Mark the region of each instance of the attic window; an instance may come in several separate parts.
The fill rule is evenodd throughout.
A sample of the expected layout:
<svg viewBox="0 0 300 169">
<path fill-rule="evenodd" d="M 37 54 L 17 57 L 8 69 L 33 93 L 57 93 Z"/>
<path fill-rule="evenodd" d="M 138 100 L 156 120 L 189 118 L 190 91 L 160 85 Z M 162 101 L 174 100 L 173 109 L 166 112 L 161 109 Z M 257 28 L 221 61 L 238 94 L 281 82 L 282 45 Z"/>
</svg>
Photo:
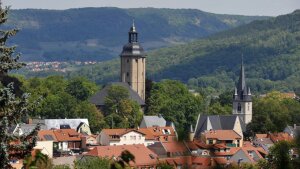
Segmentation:
<svg viewBox="0 0 300 169">
<path fill-rule="evenodd" d="M 163 129 L 163 133 L 167 135 L 170 135 L 171 133 L 169 129 Z"/>
<path fill-rule="evenodd" d="M 149 156 L 151 159 L 155 159 L 154 155 L 153 154 L 149 154 Z"/>
</svg>

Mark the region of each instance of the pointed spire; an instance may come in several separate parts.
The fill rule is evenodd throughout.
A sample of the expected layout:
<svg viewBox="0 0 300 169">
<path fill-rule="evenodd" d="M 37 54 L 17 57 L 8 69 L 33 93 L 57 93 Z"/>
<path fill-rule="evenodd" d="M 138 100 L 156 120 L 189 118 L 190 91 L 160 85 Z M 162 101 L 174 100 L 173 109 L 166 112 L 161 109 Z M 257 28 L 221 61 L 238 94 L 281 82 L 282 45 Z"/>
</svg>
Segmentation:
<svg viewBox="0 0 300 169">
<path fill-rule="evenodd" d="M 245 79 L 244 67 L 243 62 L 243 55 L 241 61 L 241 66 L 239 79 L 237 87 L 238 93 L 241 94 L 239 93 L 245 90 L 247 90 Z M 244 94 L 246 94 L 245 92 Z"/>
<path fill-rule="evenodd" d="M 248 87 L 248 95 L 251 95 L 250 87 Z"/>
</svg>

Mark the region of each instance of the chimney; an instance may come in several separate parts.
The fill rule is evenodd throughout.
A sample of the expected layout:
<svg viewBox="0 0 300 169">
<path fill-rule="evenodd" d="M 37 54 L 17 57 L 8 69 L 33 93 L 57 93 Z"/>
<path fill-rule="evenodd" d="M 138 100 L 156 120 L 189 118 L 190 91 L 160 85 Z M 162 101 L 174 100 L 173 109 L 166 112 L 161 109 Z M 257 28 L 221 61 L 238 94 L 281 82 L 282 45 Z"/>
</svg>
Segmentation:
<svg viewBox="0 0 300 169">
<path fill-rule="evenodd" d="M 32 118 L 29 117 L 28 120 L 28 124 L 32 124 L 33 122 Z"/>
<path fill-rule="evenodd" d="M 87 148 L 86 143 L 87 145 L 86 141 L 86 137 L 81 137 L 81 147 L 82 149 L 86 149 Z"/>
</svg>

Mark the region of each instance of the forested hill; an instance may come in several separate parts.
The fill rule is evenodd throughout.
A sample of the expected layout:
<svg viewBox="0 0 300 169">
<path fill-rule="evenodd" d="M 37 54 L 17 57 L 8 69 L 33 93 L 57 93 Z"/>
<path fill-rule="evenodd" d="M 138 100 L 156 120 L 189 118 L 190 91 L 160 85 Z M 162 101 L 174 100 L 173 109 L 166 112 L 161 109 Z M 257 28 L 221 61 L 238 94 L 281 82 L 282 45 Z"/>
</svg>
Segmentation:
<svg viewBox="0 0 300 169">
<path fill-rule="evenodd" d="M 130 9 L 108 8 L 79 8 L 81 9 L 58 10 L 43 10 L 35 9 L 11 10 L 7 27 L 17 27 L 21 29 L 18 36 L 14 37 L 10 42 L 19 45 L 18 49 L 23 55 L 22 59 L 26 61 L 63 61 L 78 60 L 82 61 L 91 60 L 107 60 L 119 55 L 122 45 L 127 42 L 127 33 L 134 18 L 138 30 L 141 34 L 140 39 L 146 49 L 153 49 L 189 41 L 193 39 L 204 37 L 208 35 L 235 27 L 239 25 L 245 24 L 257 19 L 264 19 L 268 17 L 250 16 L 224 15 L 214 14 L 192 9 L 164 9 L 146 8 Z"/>
<path fill-rule="evenodd" d="M 300 86 L 300 9 L 293 13 L 262 21 L 255 21 L 249 24 L 227 31 L 217 34 L 205 39 L 199 40 L 183 45 L 161 49 L 148 53 L 147 68 L 148 77 L 154 80 L 169 79 L 176 79 L 184 81 L 195 87 L 197 86 L 221 90 L 228 88 L 232 89 L 237 79 L 240 66 L 241 57 L 243 54 L 247 80 L 253 90 L 262 92 L 274 89 L 285 91 L 290 91 Z M 81 75 L 93 77 L 100 83 L 104 81 L 109 81 L 117 78 L 119 70 L 119 61 L 112 61 L 92 67 L 95 73 L 91 74 L 88 68 L 79 71 Z"/>
</svg>

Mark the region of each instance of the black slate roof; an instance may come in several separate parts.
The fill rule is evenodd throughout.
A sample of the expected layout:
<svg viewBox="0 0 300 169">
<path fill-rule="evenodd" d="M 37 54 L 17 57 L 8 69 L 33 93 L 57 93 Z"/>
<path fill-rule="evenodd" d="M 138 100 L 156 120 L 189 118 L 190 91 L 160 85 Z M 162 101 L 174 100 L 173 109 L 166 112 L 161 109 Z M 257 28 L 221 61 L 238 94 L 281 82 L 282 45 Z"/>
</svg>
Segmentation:
<svg viewBox="0 0 300 169">
<path fill-rule="evenodd" d="M 104 87 L 103 89 L 98 92 L 93 96 L 89 99 L 89 101 L 97 106 L 104 106 L 105 104 L 105 99 L 108 94 L 108 90 L 111 85 L 117 85 L 121 86 L 125 88 L 129 91 L 129 99 L 130 99 L 137 102 L 140 106 L 144 106 L 145 104 L 144 100 L 138 95 L 138 93 L 133 90 L 127 83 L 123 82 L 115 82 L 110 84 L 109 84 Z"/>
<path fill-rule="evenodd" d="M 208 129 L 209 123 L 210 122 L 212 129 L 217 130 L 233 130 L 236 119 L 237 118 L 241 119 L 240 120 L 242 131 L 244 132 L 246 129 L 244 121 L 238 116 L 234 115 L 200 115 L 200 118 L 198 118 L 198 122 L 196 127 L 195 130 L 195 136 L 196 138 L 200 137 L 201 133 Z"/>
</svg>

